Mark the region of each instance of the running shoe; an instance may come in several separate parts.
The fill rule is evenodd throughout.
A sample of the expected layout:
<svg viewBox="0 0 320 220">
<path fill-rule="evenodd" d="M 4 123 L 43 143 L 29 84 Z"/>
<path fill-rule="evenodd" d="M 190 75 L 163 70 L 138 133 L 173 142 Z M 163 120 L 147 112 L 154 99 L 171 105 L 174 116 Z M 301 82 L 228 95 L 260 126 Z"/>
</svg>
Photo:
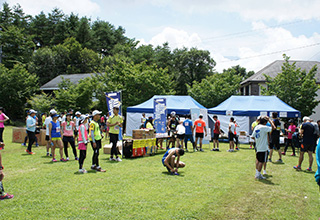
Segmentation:
<svg viewBox="0 0 320 220">
<path fill-rule="evenodd" d="M 54 158 L 53 157 L 52 162 L 56 162 L 58 161 Z"/>
<path fill-rule="evenodd" d="M 212 149 L 210 150 L 212 151 L 216 151 L 216 149 L 214 148 Z"/>
<path fill-rule="evenodd" d="M 26 146 L 26 144 L 24 143 L 22 143 L 21 146 Z"/>
<path fill-rule="evenodd" d="M 61 157 L 60 162 L 66 162 L 67 160 L 63 158 L 62 159 Z"/>
<path fill-rule="evenodd" d="M 188 149 L 185 149 L 185 152 L 188 152 Z"/>
<path fill-rule="evenodd" d="M 122 160 L 118 157 L 117 156 L 116 161 L 121 162 Z"/>
<path fill-rule="evenodd" d="M 96 166 L 94 165 L 92 165 L 91 168 L 91 170 L 96 170 Z"/>
<path fill-rule="evenodd" d="M 46 155 L 48 158 L 50 155 L 50 153 L 48 151 Z"/>
<path fill-rule="evenodd" d="M 69 157 L 68 158 L 67 156 L 66 161 L 69 161 Z"/>
<path fill-rule="evenodd" d="M 28 149 L 26 149 L 25 152 L 28 153 L 29 153 Z"/>
<path fill-rule="evenodd" d="M 266 170 L 263 170 L 263 175 L 266 175 L 267 174 Z"/>
<path fill-rule="evenodd" d="M 312 168 L 310 167 L 305 170 L 311 172 L 312 170 Z"/>
<path fill-rule="evenodd" d="M 289 156 L 296 156 L 296 154 L 292 154 Z"/>
<path fill-rule="evenodd" d="M 114 158 L 109 158 L 109 161 L 116 161 L 116 159 Z"/>
<path fill-rule="evenodd" d="M 272 162 L 272 160 L 270 159 L 268 159 L 267 162 Z"/>
<path fill-rule="evenodd" d="M 88 172 L 84 169 L 79 169 L 79 173 L 82 173 L 83 174 Z"/>
<path fill-rule="evenodd" d="M 179 173 L 175 172 L 171 172 L 171 175 L 179 175 Z"/>
<path fill-rule="evenodd" d="M 237 146 L 236 149 L 237 150 L 239 151 L 239 148 Z"/>
<path fill-rule="evenodd" d="M 11 199 L 15 196 L 7 193 L 2 194 L 4 195 L 0 195 L 0 200 L 9 199 Z"/>
<path fill-rule="evenodd" d="M 78 157 L 74 157 L 76 158 L 74 159 L 78 161 L 80 159 Z"/>
<path fill-rule="evenodd" d="M 286 155 L 286 153 L 284 152 L 280 153 L 283 155 Z"/>
<path fill-rule="evenodd" d="M 29 156 L 30 155 L 36 154 L 33 152 L 28 152 Z"/>
<path fill-rule="evenodd" d="M 216 151 L 220 151 L 219 148 L 216 148 Z"/>
<path fill-rule="evenodd" d="M 292 167 L 297 170 L 301 170 L 301 167 L 297 165 L 297 166 Z"/>
<path fill-rule="evenodd" d="M 200 150 L 201 152 L 205 152 L 204 151 L 201 147 Z"/>
<path fill-rule="evenodd" d="M 97 168 L 96 166 L 96 171 L 101 172 L 106 172 L 106 170 L 103 170 L 99 165 Z"/>
<path fill-rule="evenodd" d="M 282 159 L 280 159 L 275 162 L 279 163 L 283 163 Z"/>
<path fill-rule="evenodd" d="M 197 149 L 195 149 L 192 151 L 197 152 Z"/>
<path fill-rule="evenodd" d="M 37 142 L 35 146 L 38 147 L 39 147 L 39 144 Z"/>
<path fill-rule="evenodd" d="M 52 157 L 52 154 L 50 152 L 50 157 Z"/>
</svg>

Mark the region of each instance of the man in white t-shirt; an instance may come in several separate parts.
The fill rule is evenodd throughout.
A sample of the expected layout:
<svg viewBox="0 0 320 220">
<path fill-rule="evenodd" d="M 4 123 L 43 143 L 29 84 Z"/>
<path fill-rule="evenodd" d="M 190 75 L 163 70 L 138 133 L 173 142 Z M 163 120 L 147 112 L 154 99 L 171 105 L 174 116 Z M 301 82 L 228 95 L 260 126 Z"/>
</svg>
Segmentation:
<svg viewBox="0 0 320 220">
<path fill-rule="evenodd" d="M 235 130 L 236 128 L 234 122 L 234 118 L 232 117 L 230 118 L 229 129 L 228 135 L 229 143 L 229 148 L 231 148 L 227 151 L 229 152 L 233 152 L 234 150 L 234 142 Z"/>
<path fill-rule="evenodd" d="M 45 140 L 47 141 L 47 145 L 46 146 L 47 152 L 46 156 L 52 156 L 49 152 L 50 147 L 51 149 L 51 144 L 49 138 L 49 125 L 52 120 L 52 117 L 51 116 L 57 114 L 57 112 L 53 109 L 51 109 L 49 113 L 49 114 L 48 118 L 47 116 L 45 120 L 44 126 L 46 130 L 46 138 Z"/>
<path fill-rule="evenodd" d="M 261 173 L 262 168 L 263 164 L 267 162 L 268 152 L 269 143 L 268 138 L 270 132 L 276 128 L 272 120 L 267 116 L 260 118 L 259 124 L 255 127 L 253 132 L 252 134 L 252 138 L 255 139 L 256 147 L 256 173 L 255 178 L 258 179 L 266 179 Z M 266 125 L 268 121 L 271 125 L 271 127 L 267 126 Z"/>
</svg>

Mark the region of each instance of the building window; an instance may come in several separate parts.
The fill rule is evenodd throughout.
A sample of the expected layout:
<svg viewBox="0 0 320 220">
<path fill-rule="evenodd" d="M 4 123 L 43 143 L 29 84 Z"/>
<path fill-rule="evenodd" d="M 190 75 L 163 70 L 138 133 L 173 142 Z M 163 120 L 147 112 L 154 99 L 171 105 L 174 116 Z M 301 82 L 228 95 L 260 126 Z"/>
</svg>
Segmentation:
<svg viewBox="0 0 320 220">
<path fill-rule="evenodd" d="M 249 92 L 250 88 L 249 90 L 249 86 L 248 84 L 245 88 L 245 95 L 250 95 Z"/>
</svg>

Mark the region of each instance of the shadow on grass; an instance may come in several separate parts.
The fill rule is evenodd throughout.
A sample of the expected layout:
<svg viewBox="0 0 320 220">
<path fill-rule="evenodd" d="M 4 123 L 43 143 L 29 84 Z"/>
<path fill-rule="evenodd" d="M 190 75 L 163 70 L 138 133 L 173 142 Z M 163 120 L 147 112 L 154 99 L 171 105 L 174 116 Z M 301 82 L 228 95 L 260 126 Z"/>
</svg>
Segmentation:
<svg viewBox="0 0 320 220">
<path fill-rule="evenodd" d="M 258 181 L 268 185 L 278 185 L 280 184 L 276 184 L 272 182 L 273 181 L 266 179 L 262 179 L 264 180 L 258 180 Z"/>
<path fill-rule="evenodd" d="M 285 165 L 285 163 L 281 162 L 271 162 L 272 164 L 277 165 Z"/>
<path fill-rule="evenodd" d="M 164 175 L 171 176 L 184 177 L 183 173 L 185 172 L 179 172 L 179 175 L 173 175 L 170 173 L 166 171 L 163 171 L 162 174 Z"/>
<path fill-rule="evenodd" d="M 313 174 L 314 176 L 315 172 L 316 171 L 310 171 L 302 170 L 304 171 L 300 171 L 307 174 Z"/>
<path fill-rule="evenodd" d="M 32 154 L 27 154 L 23 153 L 23 154 L 20 155 L 22 156 L 32 156 Z"/>
<path fill-rule="evenodd" d="M 78 171 L 74 172 L 75 175 L 79 175 L 92 174 L 99 173 L 97 171 L 93 170 L 88 170 L 87 173 L 81 173 Z"/>
</svg>

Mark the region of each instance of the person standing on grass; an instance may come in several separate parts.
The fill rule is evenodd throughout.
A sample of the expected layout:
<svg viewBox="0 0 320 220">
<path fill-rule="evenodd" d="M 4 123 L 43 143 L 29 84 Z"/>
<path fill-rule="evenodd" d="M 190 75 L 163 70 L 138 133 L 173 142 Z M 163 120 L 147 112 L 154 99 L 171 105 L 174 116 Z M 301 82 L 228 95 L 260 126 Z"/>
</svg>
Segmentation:
<svg viewBox="0 0 320 220">
<path fill-rule="evenodd" d="M 229 148 L 228 152 L 233 152 L 234 150 L 234 137 L 235 129 L 234 118 L 232 117 L 230 118 L 229 129 L 228 135 L 229 143 Z"/>
<path fill-rule="evenodd" d="M 80 119 L 81 115 L 81 114 L 78 110 L 75 114 L 75 116 L 73 120 L 75 125 L 74 136 L 75 141 L 77 141 L 78 134 L 79 124 Z"/>
<path fill-rule="evenodd" d="M 52 155 L 52 162 L 57 162 L 57 160 L 55 158 L 55 148 L 59 148 L 60 157 L 60 161 L 62 162 L 66 162 L 66 161 L 63 157 L 63 146 L 61 138 L 62 134 L 61 128 L 60 125 L 60 121 L 58 120 L 59 116 L 60 115 L 56 114 L 52 116 L 52 120 L 49 125 L 49 139 L 51 143 L 52 147 L 51 151 Z"/>
<path fill-rule="evenodd" d="M 183 123 L 182 119 L 180 122 L 179 120 L 179 125 L 177 127 L 177 145 L 178 147 L 183 149 L 184 148 L 183 143 L 183 141 L 185 137 L 185 132 L 186 130 L 183 124 Z"/>
<path fill-rule="evenodd" d="M 236 148 L 236 150 L 239 150 L 239 140 L 237 132 L 237 128 L 239 128 L 240 127 L 238 123 L 237 123 L 235 119 L 234 122 L 235 128 L 234 133 L 234 137 Z"/>
<path fill-rule="evenodd" d="M 45 120 L 47 117 L 47 113 L 45 112 L 46 113 L 42 113 L 41 118 L 41 120 L 42 126 L 41 126 L 44 130 L 45 128 Z"/>
<path fill-rule="evenodd" d="M 183 122 L 184 128 L 185 126 L 185 136 L 184 140 L 185 144 L 185 151 L 188 152 L 187 146 L 188 142 L 189 139 L 192 144 L 194 151 L 195 149 L 195 144 L 193 136 L 194 130 L 194 128 L 193 123 L 191 119 L 191 115 L 187 115 L 187 119 Z"/>
<path fill-rule="evenodd" d="M 269 149 L 270 147 L 270 153 L 268 162 L 272 162 L 273 150 L 277 150 L 278 151 L 279 159 L 275 162 L 279 163 L 283 163 L 282 158 L 282 153 L 280 149 L 280 137 L 281 123 L 279 119 L 276 117 L 278 117 L 278 113 L 277 112 L 273 112 L 272 114 L 273 122 L 276 127 L 276 129 L 272 131 L 271 135 L 271 139 Z"/>
<path fill-rule="evenodd" d="M 4 126 L 4 122 L 8 121 L 9 119 L 9 117 L 5 115 L 4 110 L 4 108 L 2 107 L 0 107 L 0 149 L 3 149 L 5 145 L 3 139 Z"/>
<path fill-rule="evenodd" d="M 199 119 L 196 120 L 194 124 L 195 124 L 196 132 L 196 136 L 195 145 L 197 145 L 198 141 L 198 139 L 200 139 L 199 141 L 200 147 L 200 151 L 203 152 L 205 151 L 202 148 L 202 141 L 204 137 L 204 130 L 205 132 L 205 136 L 207 136 L 207 132 L 206 125 L 205 121 L 203 120 L 203 116 L 201 113 L 199 116 Z"/>
<path fill-rule="evenodd" d="M 315 174 L 315 179 L 317 183 L 319 186 L 319 191 L 320 189 L 320 141 L 317 146 L 316 152 L 316 156 L 317 170 Z"/>
<path fill-rule="evenodd" d="M 99 152 L 102 147 L 102 142 L 101 144 L 102 136 L 99 123 L 101 115 L 102 112 L 98 111 L 99 110 L 94 110 L 92 113 L 92 121 L 90 122 L 90 126 L 89 131 L 90 141 L 93 151 L 92 164 L 91 169 L 100 172 L 107 172 L 99 166 Z"/>
<path fill-rule="evenodd" d="M 179 175 L 178 172 L 178 168 L 182 168 L 185 167 L 185 163 L 181 162 L 179 157 L 184 155 L 184 150 L 181 148 L 172 148 L 168 150 L 167 150 L 162 159 L 162 164 L 167 168 L 168 172 L 172 174 L 173 175 Z"/>
<path fill-rule="evenodd" d="M 168 150 L 171 142 L 172 144 L 172 148 L 176 147 L 175 146 L 176 136 L 176 129 L 179 123 L 177 118 L 176 117 L 176 112 L 172 111 L 171 114 L 171 116 L 168 122 L 167 129 L 168 131 L 168 135 L 170 139 L 169 140 L 167 144 L 167 148 Z"/>
<path fill-rule="evenodd" d="M 66 119 L 61 125 L 62 127 L 63 137 L 63 141 L 65 156 L 67 161 L 69 161 L 68 150 L 68 144 L 69 142 L 72 148 L 75 159 L 76 160 L 78 160 L 77 154 L 74 137 L 75 124 L 74 121 L 71 120 L 71 114 L 67 112 Z"/>
<path fill-rule="evenodd" d="M 0 200 L 8 199 L 12 199 L 14 196 L 10 194 L 6 193 L 5 192 L 2 181 L 4 178 L 3 170 L 4 168 L 2 164 L 2 160 L 1 151 L 0 154 Z"/>
<path fill-rule="evenodd" d="M 219 116 L 215 115 L 213 117 L 215 123 L 214 126 L 214 130 L 213 134 L 214 132 L 213 141 L 213 147 L 212 151 L 219 151 L 219 136 L 221 132 L 220 125 L 220 120 L 219 122 L 218 117 Z M 216 147 L 217 144 L 217 149 Z"/>
<path fill-rule="evenodd" d="M 45 140 L 47 141 L 46 148 L 46 153 L 47 151 L 46 156 L 48 157 L 53 155 L 49 153 L 49 149 L 51 148 L 51 143 L 49 135 L 50 131 L 49 130 L 49 126 L 52 120 L 52 116 L 58 113 L 53 109 L 51 109 L 49 113 L 49 115 L 45 120 L 45 126 L 44 124 L 46 131 L 46 136 Z"/>
<path fill-rule="evenodd" d="M 26 122 L 26 128 L 28 136 L 29 141 L 28 146 L 26 150 L 27 153 L 33 155 L 31 154 L 35 154 L 36 153 L 32 152 L 32 146 L 35 141 L 35 140 L 36 120 L 34 117 L 35 116 L 37 112 L 35 110 L 31 109 L 29 112 L 29 115 Z"/>
<path fill-rule="evenodd" d="M 265 116 L 266 117 L 260 118 L 259 123 L 255 128 L 252 134 L 252 138 L 255 139 L 256 147 L 255 146 L 256 152 L 256 171 L 255 178 L 258 179 L 265 179 L 265 177 L 261 175 L 262 166 L 267 162 L 268 152 L 268 138 L 269 134 L 272 130 L 276 129 L 275 125 L 269 117 Z M 268 121 L 271 125 L 271 127 L 267 126 L 266 125 Z"/>
<path fill-rule="evenodd" d="M 85 126 L 85 123 L 87 123 L 89 117 L 84 115 L 80 117 L 79 124 L 78 132 L 79 136 L 78 141 L 78 148 L 80 156 L 79 161 L 79 172 L 82 173 L 86 173 L 88 172 L 84 169 L 83 168 L 83 164 L 86 157 L 87 145 L 89 141 L 88 138 L 88 134 L 87 130 Z"/>
<path fill-rule="evenodd" d="M 118 156 L 117 143 L 119 139 L 120 128 L 121 128 L 123 123 L 123 119 L 122 116 L 119 115 L 119 107 L 113 107 L 113 116 L 109 117 L 108 121 L 107 119 L 107 124 L 109 127 L 110 128 L 109 132 L 110 138 L 110 142 L 112 145 L 111 152 L 110 161 L 116 161 L 120 162 L 122 161 Z M 116 158 L 112 158 L 115 154 Z"/>
<path fill-rule="evenodd" d="M 24 143 L 20 144 L 23 146 L 27 146 L 26 144 L 28 140 L 28 134 L 26 129 L 26 137 L 25 135 Z M 37 147 L 39 146 L 37 136 L 35 136 L 35 138 L 34 142 L 36 143 L 35 146 Z M 33 117 L 36 121 L 36 126 L 38 123 L 38 119 L 36 115 L 33 116 Z M 26 121 L 30 115 L 30 111 L 28 109 L 27 114 Z"/>
<path fill-rule="evenodd" d="M 302 137 L 302 141 L 300 155 L 298 165 L 293 167 L 295 169 L 299 171 L 301 170 L 301 166 L 304 159 L 304 153 L 307 152 L 308 152 L 309 160 L 309 167 L 305 170 L 308 171 L 312 171 L 313 155 L 312 156 L 314 149 L 314 126 L 311 124 L 310 119 L 309 117 L 304 117 L 303 120 L 304 123 L 302 125 L 300 130 L 300 134 Z"/>
<path fill-rule="evenodd" d="M 285 147 L 284 152 L 282 152 L 282 155 L 285 155 L 287 150 L 289 146 L 290 145 L 292 149 L 293 153 L 292 152 L 291 156 L 296 156 L 295 151 L 295 147 L 293 143 L 292 142 L 292 136 L 296 129 L 296 125 L 295 127 L 293 120 L 291 119 L 288 121 L 289 123 L 288 129 L 285 129 L 288 134 L 287 137 L 287 139 Z"/>
<path fill-rule="evenodd" d="M 314 148 L 313 153 L 315 153 L 315 148 L 316 150 L 317 143 L 319 136 L 319 128 L 317 122 L 314 122 L 313 119 L 310 119 L 311 124 L 314 126 Z"/>
</svg>

